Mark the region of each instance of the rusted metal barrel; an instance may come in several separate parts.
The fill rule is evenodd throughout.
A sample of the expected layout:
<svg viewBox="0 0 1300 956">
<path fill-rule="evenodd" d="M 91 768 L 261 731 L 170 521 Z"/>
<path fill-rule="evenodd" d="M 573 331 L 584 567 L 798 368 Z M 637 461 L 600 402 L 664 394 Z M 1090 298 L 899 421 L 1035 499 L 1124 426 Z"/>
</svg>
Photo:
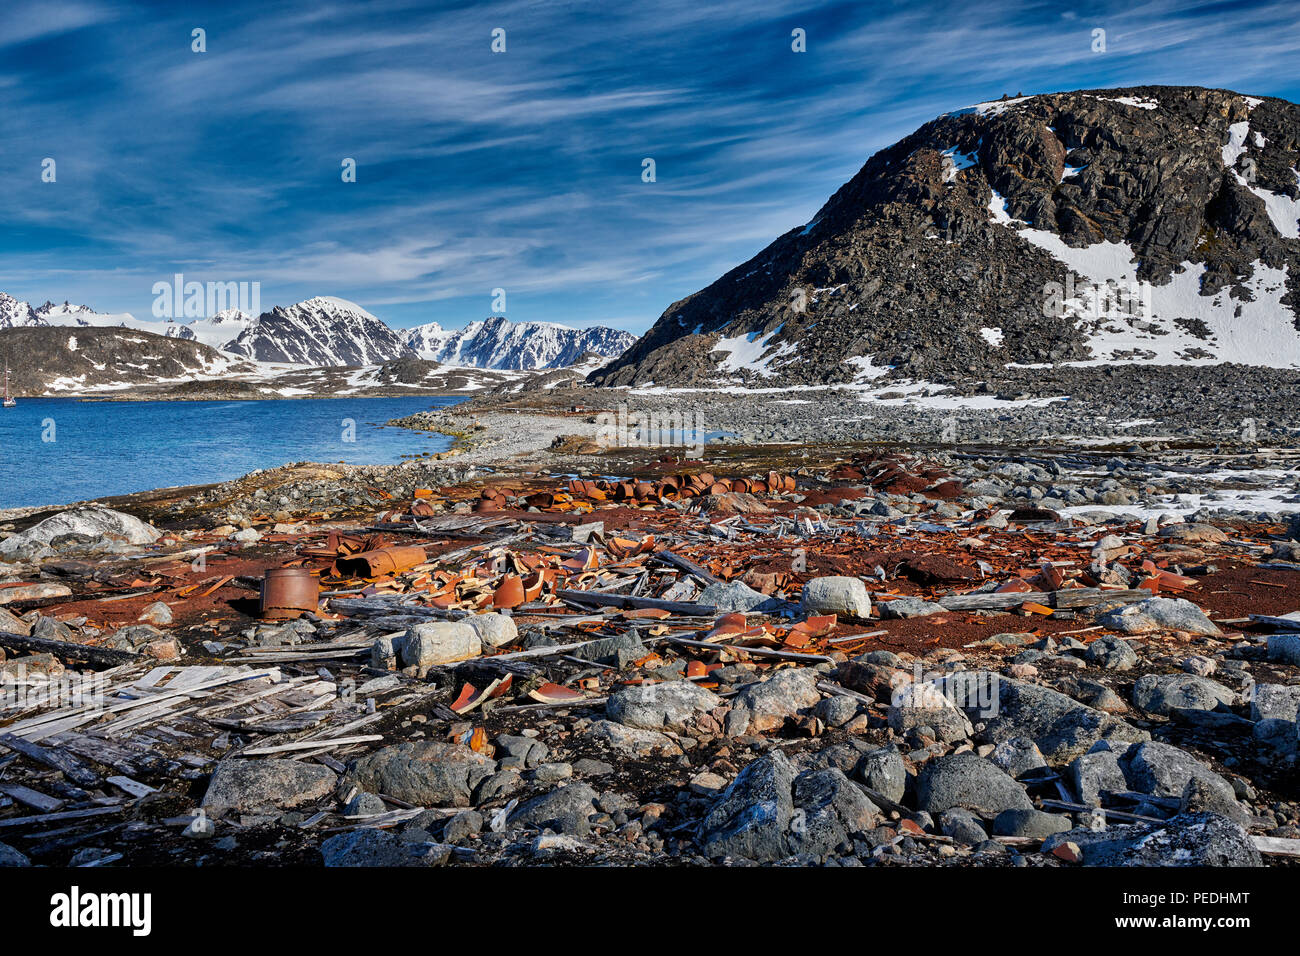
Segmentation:
<svg viewBox="0 0 1300 956">
<path fill-rule="evenodd" d="M 357 554 L 337 560 L 337 565 L 341 572 L 368 578 L 372 578 L 396 574 L 426 562 L 427 554 L 423 548 L 416 546 L 393 546 L 385 548 Z"/>
<path fill-rule="evenodd" d="M 319 598 L 319 579 L 305 568 L 284 568 L 267 571 L 262 581 L 261 598 L 261 609 L 263 618 L 271 620 L 289 620 L 299 618 L 303 613 L 316 611 Z"/>
</svg>

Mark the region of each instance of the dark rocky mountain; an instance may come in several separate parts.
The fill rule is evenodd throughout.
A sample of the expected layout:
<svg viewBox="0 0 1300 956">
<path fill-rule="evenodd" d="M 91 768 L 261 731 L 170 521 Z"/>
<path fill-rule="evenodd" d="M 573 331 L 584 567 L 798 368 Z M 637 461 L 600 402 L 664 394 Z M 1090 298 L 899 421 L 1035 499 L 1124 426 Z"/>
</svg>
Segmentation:
<svg viewBox="0 0 1300 956">
<path fill-rule="evenodd" d="M 1145 87 L 1048 94 L 989 103 L 941 116 L 875 156 L 821 208 L 809 224 L 792 230 L 706 288 L 670 306 L 647 334 L 618 359 L 589 376 L 595 384 L 700 384 L 724 380 L 766 386 L 794 383 L 846 383 L 883 375 L 959 382 L 1016 364 L 1220 363 L 1300 367 L 1300 107 L 1287 101 L 1198 88 Z"/>
<path fill-rule="evenodd" d="M 183 382 L 195 376 L 217 376 L 234 371 L 246 364 L 199 343 L 120 327 L 40 327 L 7 328 L 0 330 L 0 363 L 9 362 L 13 392 L 18 396 L 73 394 L 96 388 L 104 389 L 146 383 Z"/>
</svg>

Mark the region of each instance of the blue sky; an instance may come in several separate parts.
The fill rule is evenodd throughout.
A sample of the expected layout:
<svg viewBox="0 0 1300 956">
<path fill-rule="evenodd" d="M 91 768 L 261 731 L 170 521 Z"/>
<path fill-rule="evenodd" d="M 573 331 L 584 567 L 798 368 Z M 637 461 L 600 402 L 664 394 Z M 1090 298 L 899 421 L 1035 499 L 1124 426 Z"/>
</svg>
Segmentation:
<svg viewBox="0 0 1300 956">
<path fill-rule="evenodd" d="M 1146 84 L 1196 84 L 1300 100 L 1300 8 L 1294 3 L 898 3 L 717 2 L 587 3 L 241 2 L 151 2 L 147 0 L 7 0 L 0 12 L 0 290 L 38 304 L 48 298 L 149 317 L 153 284 L 178 272 L 198 281 L 259 281 L 263 309 L 323 293 L 355 300 L 396 327 L 432 321 L 455 327 L 489 314 L 493 288 L 505 288 L 509 317 L 645 330 L 671 302 L 694 291 L 804 221 L 875 152 L 939 113 L 1009 93 Z M 56 160 L 57 182 L 40 182 L 43 159 Z M 341 162 L 357 161 L 357 183 L 342 183 Z M 494 28 L 506 30 L 506 53 L 490 51 Z M 205 29 L 207 53 L 191 51 L 193 29 Z M 807 53 L 790 49 L 795 28 L 806 30 Z M 654 158 L 657 182 L 642 182 L 642 160 Z M 1106 29 L 1106 52 L 1092 51 L 1095 28 Z"/>
</svg>

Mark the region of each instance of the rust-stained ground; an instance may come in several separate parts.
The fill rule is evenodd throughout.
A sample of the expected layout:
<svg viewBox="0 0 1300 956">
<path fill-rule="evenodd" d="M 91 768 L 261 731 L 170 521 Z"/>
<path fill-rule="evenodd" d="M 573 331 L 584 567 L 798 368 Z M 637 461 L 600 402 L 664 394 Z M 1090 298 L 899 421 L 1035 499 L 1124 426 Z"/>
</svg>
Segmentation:
<svg viewBox="0 0 1300 956">
<path fill-rule="evenodd" d="M 820 666 L 834 696 L 839 664 L 874 650 L 898 654 L 900 675 L 961 662 L 1062 688 L 1079 678 L 1099 681 L 1128 701 L 1141 674 L 1177 672 L 1179 659 L 1192 655 L 1251 662 L 1256 681 L 1296 684 L 1298 669 L 1237 649 L 1261 646 L 1271 628 L 1248 617 L 1300 610 L 1296 567 L 1261 567 L 1284 526 L 1241 522 L 1223 526 L 1227 540 L 1177 548 L 1133 520 L 1098 527 L 1038 514 L 1000 528 L 983 523 L 997 509 L 969 510 L 959 483 L 939 465 L 902 455 L 730 448 L 702 463 L 628 451 L 601 457 L 582 480 L 529 468 L 382 498 L 381 508 L 291 516 L 249 515 L 259 541 L 235 543 L 236 528 L 216 526 L 220 503 L 191 508 L 196 488 L 150 493 L 108 502 L 156 523 L 168 535 L 136 556 L 69 555 L 31 569 L 25 580 L 65 584 L 69 595 L 7 605 L 30 624 L 43 615 L 68 628 L 69 644 L 109 648 L 114 634 L 159 600 L 169 607 L 181 658 L 139 658 L 108 671 L 127 681 L 158 667 L 188 669 L 274 668 L 277 676 L 249 680 L 266 691 L 245 705 L 240 682 L 206 690 L 228 714 L 212 724 L 181 707 L 175 724 L 120 725 L 97 716 L 74 733 L 119 726 L 110 739 L 133 751 L 130 778 L 158 791 L 139 798 L 106 782 L 115 769 L 80 754 L 88 769 L 82 784 L 0 742 L 0 783 L 18 783 L 62 804 L 49 818 L 21 799 L 0 796 L 0 839 L 42 863 L 66 863 L 76 847 L 96 846 L 130 864 L 317 864 L 323 838 L 358 827 L 410 828 L 409 807 L 394 797 L 383 820 L 348 819 L 336 795 L 278 815 L 220 820 L 216 836 L 234 836 L 234 847 L 181 837 L 216 765 L 242 753 L 318 741 L 323 746 L 283 752 L 343 772 L 356 758 L 403 741 L 454 740 L 491 755 L 501 734 L 537 733 L 556 764 L 598 760 L 610 769 L 586 780 L 626 797 L 626 809 L 602 815 L 588 849 L 539 859 L 667 865 L 702 862 L 695 829 L 717 795 L 692 783 L 706 771 L 725 782 L 770 748 L 809 754 L 838 743 L 903 746 L 909 773 L 952 751 L 950 745 L 888 729 L 889 699 L 864 703 L 850 723 L 831 727 L 805 710 L 755 734 L 726 733 L 726 706 L 678 737 L 692 744 L 680 759 L 615 755 L 584 735 L 612 692 L 682 673 L 729 699 L 741 686 L 734 669 L 761 679 L 783 669 Z M 1120 535 L 1129 550 L 1115 560 L 1148 588 L 1140 593 L 1189 599 L 1220 626 L 1219 636 L 1169 632 L 1136 636 L 1142 660 L 1131 672 L 1080 671 L 1055 656 L 1011 671 L 1016 656 L 1043 638 L 1091 640 L 1110 632 L 1092 619 L 1107 593 L 1133 595 L 1091 567 L 1091 546 L 1104 535 Z M 1210 732 L 1127 706 L 1126 719 L 1189 751 L 1219 772 L 1249 781 L 1257 832 L 1284 836 L 1300 825 L 1293 766 L 1275 761 L 1240 729 Z M 471 660 L 423 667 L 381 661 L 369 651 L 374 638 L 417 622 L 491 611 L 509 577 L 518 577 L 531 594 L 511 612 L 520 637 Z M 258 588 L 265 571 L 294 565 L 319 573 L 323 597 L 306 635 L 284 642 L 260 617 Z M 884 814 L 869 862 L 983 863 L 942 835 L 906 841 L 897 812 Z M 869 617 L 809 620 L 798 599 L 805 582 L 828 574 L 863 580 L 875 605 Z M 1009 585 L 1019 588 L 1015 606 L 882 620 L 881 607 L 902 596 L 938 601 Z M 736 625 L 699 601 L 709 581 L 749 583 L 775 602 Z M 425 560 L 378 578 L 356 578 L 337 563 L 360 547 L 422 547 Z M 647 651 L 619 668 L 544 648 L 638 633 Z M 528 861 L 517 839 L 486 831 L 452 853 L 460 864 Z M 49 711 L 30 707 L 0 711 L 0 730 L 57 750 L 60 741 L 30 724 Z M 914 509 L 900 519 L 843 513 L 857 502 L 884 495 L 910 496 Z M 447 708 L 509 672 L 512 685 L 483 706 L 458 714 Z M 367 709 L 343 690 L 386 675 L 394 678 Z M 556 706 L 543 685 L 556 685 L 594 701 Z M 1053 594 L 1098 593 L 1091 605 L 1057 608 Z M 518 800 L 553 790 L 528 768 Z M 1061 865 L 1023 842 L 1009 841 L 1035 865 Z M 151 771 L 146 752 L 166 756 L 170 769 Z M 19 531 L 45 516 L 34 512 L 13 523 Z M 334 746 L 354 729 L 368 739 Z M 507 805 L 504 799 L 480 807 L 487 815 Z M 1250 713 L 1244 698 L 1230 710 L 1239 717 Z"/>
</svg>

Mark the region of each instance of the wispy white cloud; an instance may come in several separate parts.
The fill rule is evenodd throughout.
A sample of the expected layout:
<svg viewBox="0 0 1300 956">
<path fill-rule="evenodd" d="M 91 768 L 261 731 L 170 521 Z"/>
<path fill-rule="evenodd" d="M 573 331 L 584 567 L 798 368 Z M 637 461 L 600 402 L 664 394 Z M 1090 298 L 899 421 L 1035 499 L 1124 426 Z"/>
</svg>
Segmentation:
<svg viewBox="0 0 1300 956">
<path fill-rule="evenodd" d="M 148 311 L 151 282 L 174 271 L 262 281 L 264 303 L 326 293 L 351 297 L 399 324 L 435 319 L 452 325 L 482 316 L 492 287 L 508 288 L 515 317 L 624 323 L 639 332 L 664 309 L 806 220 L 873 153 L 939 113 L 1008 93 L 1155 83 L 1212 85 L 1294 98 L 1300 89 L 1300 23 L 1289 3 L 1108 2 L 1066 11 L 1045 2 L 891 4 L 669 0 L 654 5 L 509 1 L 436 7 L 416 0 L 259 4 L 246 0 L 203 0 L 181 11 L 158 2 L 17 1 L 0 10 L 0 165 L 10 173 L 0 217 L 0 289 L 29 298 L 73 298 L 106 310 Z M 339 165 L 346 156 L 359 163 L 357 183 L 342 183 Z M 40 182 L 40 161 L 58 160 L 58 184 Z M 208 53 L 190 52 L 190 30 L 207 29 Z M 505 55 L 488 48 L 495 27 L 508 31 Z M 795 27 L 807 31 L 807 53 L 790 50 Z M 655 159 L 657 182 L 641 182 L 641 161 Z M 1107 30 L 1107 52 L 1092 51 L 1094 28 Z"/>
</svg>

